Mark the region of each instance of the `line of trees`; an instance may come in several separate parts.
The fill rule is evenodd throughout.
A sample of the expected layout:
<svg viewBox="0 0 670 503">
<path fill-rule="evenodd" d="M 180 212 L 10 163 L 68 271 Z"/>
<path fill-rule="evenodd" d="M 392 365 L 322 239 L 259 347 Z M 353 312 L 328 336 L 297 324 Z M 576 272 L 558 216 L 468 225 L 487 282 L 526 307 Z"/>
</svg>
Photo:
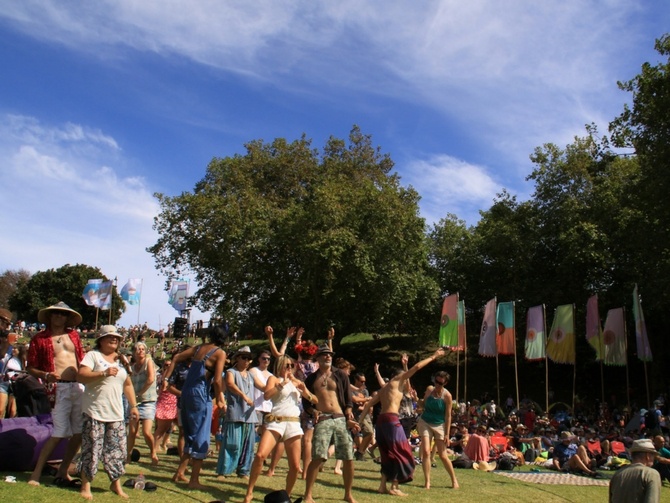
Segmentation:
<svg viewBox="0 0 670 503">
<path fill-rule="evenodd" d="M 247 143 L 245 155 L 213 159 L 195 190 L 175 196 L 156 194 L 161 210 L 154 223 L 160 237 L 149 250 L 159 268 L 170 278 L 189 272 L 201 286 L 194 302 L 243 327 L 258 327 L 270 322 L 280 325 L 302 324 L 317 338 L 333 323 L 340 337 L 352 332 L 404 331 L 435 338 L 441 295 L 458 290 L 470 308 L 470 333 L 478 330 L 481 317 L 477 309 L 495 294 L 501 300 L 516 300 L 519 311 L 542 302 L 550 309 L 563 303 L 575 303 L 582 319 L 587 296 L 598 292 L 602 306 L 629 306 L 634 283 L 640 283 L 653 348 L 660 358 L 667 354 L 663 333 L 670 319 L 666 308 L 670 291 L 665 284 L 670 272 L 670 206 L 665 203 L 670 187 L 670 83 L 667 62 L 653 66 L 645 62 L 639 75 L 618 87 L 632 94 L 632 105 L 611 122 L 609 135 L 601 135 L 593 124 L 586 127 L 586 134 L 563 148 L 550 143 L 537 148 L 530 157 L 534 167 L 527 179 L 536 187 L 529 201 L 521 201 L 503 189 L 476 225 L 469 227 L 452 214 L 428 228 L 419 214 L 419 193 L 401 185 L 390 157 L 372 144 L 371 138 L 354 126 L 347 141 L 331 137 L 320 152 L 304 137 L 291 143 L 279 138 L 268 144 L 260 140 Z M 655 47 L 662 56 L 670 55 L 670 39 L 667 35 L 658 40 Z M 621 147 L 631 147 L 634 155 L 620 155 Z"/>
</svg>

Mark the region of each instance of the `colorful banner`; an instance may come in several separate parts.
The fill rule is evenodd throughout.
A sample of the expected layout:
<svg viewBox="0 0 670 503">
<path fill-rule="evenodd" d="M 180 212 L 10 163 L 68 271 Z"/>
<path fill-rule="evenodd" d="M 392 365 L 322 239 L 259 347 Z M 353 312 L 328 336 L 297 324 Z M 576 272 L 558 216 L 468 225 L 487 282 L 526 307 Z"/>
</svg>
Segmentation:
<svg viewBox="0 0 670 503">
<path fill-rule="evenodd" d="M 575 352 L 574 311 L 574 306 L 571 304 L 557 307 L 555 313 L 549 336 L 547 342 L 547 354 L 550 359 L 556 363 L 575 364 L 576 357 Z"/>
<path fill-rule="evenodd" d="M 497 353 L 503 355 L 511 355 L 515 354 L 515 325 L 514 302 L 502 302 L 497 305 L 497 312 L 496 316 L 497 324 Z"/>
<path fill-rule="evenodd" d="M 479 349 L 479 354 L 483 356 L 497 356 L 496 337 L 497 330 L 496 319 L 496 299 L 492 298 L 486 305 L 480 334 Z"/>
<path fill-rule="evenodd" d="M 596 352 L 596 361 L 601 361 L 603 358 L 604 349 L 602 339 L 602 332 L 598 307 L 598 296 L 597 294 L 590 297 L 587 302 L 586 309 L 586 339 Z"/>
<path fill-rule="evenodd" d="M 176 310 L 181 312 L 186 309 L 187 300 L 188 294 L 188 281 L 173 281 L 171 287 L 169 294 L 169 298 L 168 303 Z"/>
<path fill-rule="evenodd" d="M 635 323 L 636 339 L 636 343 L 638 358 L 642 361 L 652 362 L 652 354 L 649 343 L 646 329 L 646 325 L 640 299 L 638 292 L 638 288 L 636 283 L 633 293 L 633 312 Z"/>
<path fill-rule="evenodd" d="M 82 296 L 86 304 L 93 307 L 99 307 L 99 288 L 103 281 L 102 279 L 91 279 L 83 289 Z"/>
<path fill-rule="evenodd" d="M 113 281 L 107 281 L 100 283 L 98 291 L 98 305 L 99 309 L 104 310 L 110 310 L 112 302 L 112 295 Z"/>
<path fill-rule="evenodd" d="M 603 334 L 604 351 L 603 362 L 607 365 L 616 365 L 621 366 L 626 365 L 626 348 L 625 325 L 625 317 L 623 308 L 616 308 L 608 311 Z"/>
<path fill-rule="evenodd" d="M 526 359 L 531 360 L 542 360 L 546 358 L 546 343 L 545 332 L 544 309 L 544 305 L 540 305 L 529 308 L 527 313 L 526 324 L 525 355 Z"/>
<path fill-rule="evenodd" d="M 458 293 L 445 297 L 443 302 L 439 335 L 439 345 L 442 347 L 454 348 L 458 346 Z"/>
<path fill-rule="evenodd" d="M 124 301 L 131 305 L 139 305 L 141 297 L 142 279 L 129 279 L 127 283 L 122 287 L 120 294 Z"/>
<path fill-rule="evenodd" d="M 467 348 L 466 325 L 465 314 L 465 308 L 464 301 L 459 301 L 458 306 L 458 345 L 457 350 L 461 350 L 465 351 Z"/>
</svg>

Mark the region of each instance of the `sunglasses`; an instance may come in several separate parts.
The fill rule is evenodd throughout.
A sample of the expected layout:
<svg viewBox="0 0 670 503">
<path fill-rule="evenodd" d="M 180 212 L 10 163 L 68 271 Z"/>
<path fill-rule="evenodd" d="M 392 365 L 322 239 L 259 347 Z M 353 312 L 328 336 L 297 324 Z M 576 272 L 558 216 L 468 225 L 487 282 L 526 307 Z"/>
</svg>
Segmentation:
<svg viewBox="0 0 670 503">
<path fill-rule="evenodd" d="M 260 357 L 259 360 L 266 361 L 270 361 L 270 357 Z"/>
<path fill-rule="evenodd" d="M 250 360 L 253 359 L 249 356 L 239 356 L 240 359 L 245 360 Z"/>
<path fill-rule="evenodd" d="M 284 366 L 287 368 L 294 368 L 295 366 L 295 364 L 291 363 L 289 363 Z"/>
</svg>

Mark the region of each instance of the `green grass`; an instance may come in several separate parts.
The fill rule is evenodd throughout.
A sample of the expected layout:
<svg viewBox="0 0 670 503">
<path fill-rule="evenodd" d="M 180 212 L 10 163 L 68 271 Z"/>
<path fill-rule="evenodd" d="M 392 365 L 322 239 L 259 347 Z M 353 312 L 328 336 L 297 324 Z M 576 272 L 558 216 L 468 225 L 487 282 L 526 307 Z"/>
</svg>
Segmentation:
<svg viewBox="0 0 670 503">
<path fill-rule="evenodd" d="M 432 488 L 428 491 L 423 489 L 423 472 L 418 465 L 413 482 L 401 488 L 411 496 L 406 500 L 415 503 L 494 501 L 512 501 L 520 503 L 579 502 L 607 501 L 608 487 L 527 484 L 494 474 L 467 469 L 455 470 L 461 487 L 458 491 L 449 489 L 450 483 L 448 476 L 443 468 L 433 468 L 432 473 Z M 233 502 L 242 500 L 246 490 L 246 481 L 233 477 L 223 482 L 215 481 L 216 457 L 206 460 L 201 482 L 211 486 L 210 491 L 188 491 L 183 484 L 174 484 L 171 479 L 178 458 L 162 454 L 159 467 L 151 467 L 142 441 L 138 440 L 142 457 L 139 463 L 128 465 L 123 481 L 143 472 L 148 481 L 158 484 L 158 490 L 152 493 L 144 491 L 139 493 L 131 489 L 126 490 L 133 501 L 170 503 L 175 502 L 209 502 L 215 500 Z M 62 489 L 50 485 L 52 478 L 44 475 L 41 488 L 33 488 L 26 483 L 30 474 L 5 472 L 1 476 L 14 475 L 18 481 L 15 485 L 0 481 L 0 498 L 5 502 L 20 502 L 43 503 L 81 501 L 76 490 Z M 379 481 L 378 465 L 369 460 L 356 463 L 354 495 L 358 503 L 377 503 L 394 499 L 376 494 Z M 314 493 L 316 501 L 341 501 L 343 495 L 342 478 L 331 473 L 335 462 L 331 459 L 326 465 L 326 470 L 319 475 Z M 273 490 L 283 488 L 286 471 L 286 461 L 282 460 L 274 478 L 260 476 L 255 493 L 255 501 L 262 502 L 264 495 Z M 94 502 L 121 502 L 117 496 L 108 491 L 109 481 L 101 469 L 93 483 Z M 302 495 L 305 482 L 298 480 L 293 495 L 294 499 Z M 661 502 L 670 503 L 670 490 L 667 486 L 662 489 Z"/>
</svg>

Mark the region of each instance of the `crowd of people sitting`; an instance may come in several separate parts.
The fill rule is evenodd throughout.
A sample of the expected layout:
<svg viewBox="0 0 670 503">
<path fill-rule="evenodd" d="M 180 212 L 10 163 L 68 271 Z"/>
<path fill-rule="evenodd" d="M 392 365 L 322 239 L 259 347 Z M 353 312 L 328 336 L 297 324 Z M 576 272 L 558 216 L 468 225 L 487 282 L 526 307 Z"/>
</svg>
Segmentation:
<svg viewBox="0 0 670 503">
<path fill-rule="evenodd" d="M 252 501 L 255 485 L 260 475 L 273 476 L 282 455 L 288 459 L 286 494 L 290 494 L 299 476 L 306 480 L 305 502 L 311 503 L 318 474 L 329 457 L 335 456 L 334 472 L 343 476 L 346 501 L 355 502 L 352 490 L 355 462 L 369 459 L 381 465 L 380 493 L 403 495 L 398 485 L 412 480 L 415 466 L 421 465 L 425 489 L 430 489 L 431 471 L 438 457 L 450 477 L 453 489 L 459 487 L 455 468 L 508 469 L 524 464 L 598 477 L 601 469 L 616 469 L 631 462 L 629 449 L 637 439 L 651 438 L 660 456 L 654 463 L 663 480 L 670 480 L 670 452 L 667 448 L 666 396 L 659 396 L 649 411 L 636 411 L 639 423 L 630 427 L 633 411 L 610 411 L 604 402 L 575 411 L 565 408 L 548 415 L 533 401 L 524 398 L 518 406 L 509 397 L 503 408 L 487 398 L 469 403 L 452 399 L 447 371 L 433 369 L 430 387 L 418 391 L 410 380 L 418 371 L 445 355 L 443 348 L 411 367 L 408 356 L 403 354 L 397 371 L 385 377 L 374 364 L 375 393 L 368 392 L 366 375 L 344 358 L 335 358 L 332 345 L 335 328 L 330 328 L 322 345 L 304 338 L 304 328 L 289 327 L 280 345 L 276 344 L 272 326 L 264 327 L 268 347 L 254 355 L 248 346 L 233 346 L 226 330 L 220 326 L 210 327 L 208 340 L 191 345 L 162 336 L 149 343 L 140 326 L 132 334 L 108 324 L 96 332 L 93 344 L 81 340 L 73 329 L 82 317 L 62 302 L 39 311 L 45 327 L 28 345 L 9 344 L 7 330 L 0 334 L 0 414 L 17 414 L 10 404 L 8 386 L 17 372 L 26 372 L 38 379 L 53 393 L 54 439 L 71 438 L 64 460 L 66 466 L 80 449 L 78 469 L 81 479 L 73 478 L 64 467 L 56 475 L 56 484 L 79 488 L 83 497 L 92 500 L 91 483 L 101 462 L 112 483 L 110 490 L 125 498 L 120 481 L 125 465 L 137 461 L 136 438 L 143 438 L 154 466 L 166 452 L 177 453 L 181 459 L 172 480 L 197 490 L 207 487 L 200 480 L 204 460 L 217 455 L 216 472 L 220 481 L 235 475 L 249 480 L 245 503 Z M 46 461 L 55 446 L 48 442 L 38 459 L 29 483 L 38 486 Z M 172 434 L 176 432 L 179 440 L 172 446 Z M 3 319 L 12 318 L 8 311 L 2 310 Z"/>
</svg>

